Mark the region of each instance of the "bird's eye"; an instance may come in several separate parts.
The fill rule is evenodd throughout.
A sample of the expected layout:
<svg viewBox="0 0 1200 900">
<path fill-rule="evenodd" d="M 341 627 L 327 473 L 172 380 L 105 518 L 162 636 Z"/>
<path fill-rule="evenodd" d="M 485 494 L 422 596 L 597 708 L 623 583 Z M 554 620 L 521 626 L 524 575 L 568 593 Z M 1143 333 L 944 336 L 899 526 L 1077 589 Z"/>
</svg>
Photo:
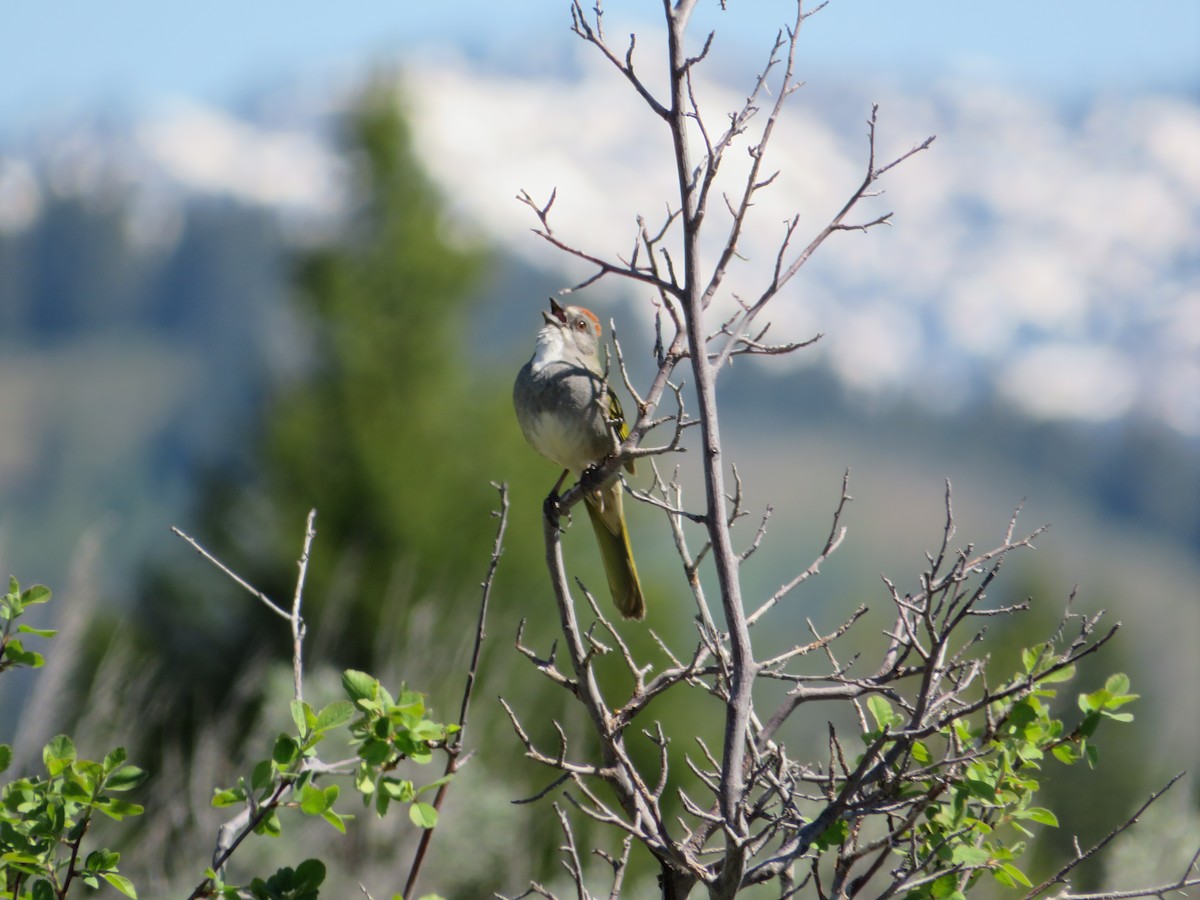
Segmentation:
<svg viewBox="0 0 1200 900">
<path fill-rule="evenodd" d="M 587 324 L 585 320 L 581 318 L 576 320 L 576 328 L 582 332 L 587 330 Z"/>
</svg>

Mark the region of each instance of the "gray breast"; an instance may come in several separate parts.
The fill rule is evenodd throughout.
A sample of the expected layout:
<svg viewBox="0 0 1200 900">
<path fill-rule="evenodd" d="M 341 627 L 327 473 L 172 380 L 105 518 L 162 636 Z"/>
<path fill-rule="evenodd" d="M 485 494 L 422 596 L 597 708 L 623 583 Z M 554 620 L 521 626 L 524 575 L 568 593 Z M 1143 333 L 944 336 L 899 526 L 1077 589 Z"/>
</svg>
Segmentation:
<svg viewBox="0 0 1200 900">
<path fill-rule="evenodd" d="M 528 363 L 521 369 L 514 385 L 514 405 L 519 423 L 526 438 L 537 452 L 559 465 L 576 472 L 606 456 L 611 446 L 607 427 L 597 398 L 603 381 L 588 369 L 559 362 L 546 365 L 535 374 Z"/>
</svg>

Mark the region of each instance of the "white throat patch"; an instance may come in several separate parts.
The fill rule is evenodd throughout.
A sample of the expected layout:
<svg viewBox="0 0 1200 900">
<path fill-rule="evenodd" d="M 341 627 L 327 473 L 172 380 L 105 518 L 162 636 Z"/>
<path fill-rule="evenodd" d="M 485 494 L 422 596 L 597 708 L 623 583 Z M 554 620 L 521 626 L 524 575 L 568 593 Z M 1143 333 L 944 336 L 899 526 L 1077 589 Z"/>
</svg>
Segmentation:
<svg viewBox="0 0 1200 900">
<path fill-rule="evenodd" d="M 535 374 L 542 370 L 548 364 L 562 361 L 565 356 L 565 343 L 562 329 L 553 325 L 545 325 L 539 330 L 536 341 L 535 352 L 531 361 L 531 372 Z"/>
</svg>

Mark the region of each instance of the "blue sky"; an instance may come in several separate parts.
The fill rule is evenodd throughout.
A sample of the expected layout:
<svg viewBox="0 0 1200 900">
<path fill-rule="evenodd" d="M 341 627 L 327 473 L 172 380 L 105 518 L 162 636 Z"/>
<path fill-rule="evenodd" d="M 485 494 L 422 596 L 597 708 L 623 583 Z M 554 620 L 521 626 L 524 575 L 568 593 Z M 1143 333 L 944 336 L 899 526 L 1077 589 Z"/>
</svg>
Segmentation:
<svg viewBox="0 0 1200 900">
<path fill-rule="evenodd" d="M 65 0 L 54 3 L 9 3 L 0 16 L 0 131 L 16 130 L 49 114 L 56 118 L 114 103 L 127 106 L 176 95 L 217 103 L 236 101 L 244 92 L 271 80 L 337 69 L 367 59 L 446 45 L 527 63 L 569 45 L 567 0 L 498 3 L 493 0 L 456 0 L 447 3 L 365 0 L 348 5 L 316 0 L 215 0 L 202 4 L 165 3 L 160 0 Z M 1137 4 L 1084 0 L 1017 0 L 1003 4 L 933 0 L 834 0 L 816 20 L 804 48 L 809 66 L 918 77 L 960 72 L 1060 94 L 1112 90 L 1164 89 L 1195 94 L 1200 83 L 1200 4 L 1192 0 L 1141 0 Z M 728 13 L 718 14 L 722 38 L 757 48 L 792 6 L 784 0 L 734 0 Z M 652 0 L 619 0 L 605 4 L 615 33 L 627 12 L 658 9 Z"/>
<path fill-rule="evenodd" d="M 1200 1 L 1144 0 L 1133 5 L 1089 0 L 1012 0 L 1003 4 L 947 0 L 834 0 L 805 26 L 798 72 L 812 87 L 790 109 L 773 146 L 788 154 L 779 185 L 756 202 L 758 218 L 741 245 L 751 258 L 772 259 L 780 223 L 800 211 L 810 223 L 832 214 L 861 178 L 862 120 L 873 101 L 881 102 L 881 153 L 900 152 L 930 133 L 939 135 L 934 149 L 889 180 L 886 201 L 898 224 L 867 241 L 835 240 L 805 272 L 804 303 L 781 305 L 779 323 L 796 340 L 822 330 L 832 335 L 804 360 L 824 360 L 848 383 L 867 394 L 907 395 L 946 411 L 972 401 L 971 382 L 983 378 L 1029 416 L 1109 421 L 1138 409 L 1189 435 L 1200 435 L 1200 289 L 1195 276 L 1200 223 Z M 652 130 L 623 127 L 635 115 L 620 78 L 569 33 L 568 0 L 332 3 L 309 0 L 213 0 L 202 7 L 152 0 L 57 0 L 56 5 L 10 4 L 0 18 L 0 139 L 38 133 L 38 122 L 91 124 L 109 107 L 132 115 L 121 150 L 139 161 L 131 191 L 162 187 L 129 232 L 163 244 L 179 233 L 170 184 L 312 215 L 335 208 L 344 183 L 336 154 L 298 118 L 244 116 L 242 102 L 282 84 L 278 95 L 322 102 L 372 60 L 417 61 L 405 72 L 418 153 L 463 222 L 543 269 L 563 262 L 529 234 L 528 212 L 512 199 L 522 187 L 542 198 L 559 189 L 564 229 L 602 249 L 625 245 L 634 213 L 660 209 L 674 182 L 656 162 Z M 706 0 L 692 34 L 698 44 L 708 26 L 719 28 L 704 110 L 733 110 L 744 100 L 745 74 L 721 69 L 758 67 L 776 27 L 796 8 L 790 0 L 728 0 L 729 12 Z M 42 188 L 29 161 L 0 156 L 0 229 L 24 227 L 38 215 Z M 607 0 L 605 21 L 612 44 L 636 28 L 642 64 L 656 65 L 657 0 Z M 108 177 L 98 164 L 78 166 L 76 181 Z M 102 153 L 103 143 L 82 141 L 67 150 Z M 74 133 L 49 128 L 51 140 Z"/>
</svg>

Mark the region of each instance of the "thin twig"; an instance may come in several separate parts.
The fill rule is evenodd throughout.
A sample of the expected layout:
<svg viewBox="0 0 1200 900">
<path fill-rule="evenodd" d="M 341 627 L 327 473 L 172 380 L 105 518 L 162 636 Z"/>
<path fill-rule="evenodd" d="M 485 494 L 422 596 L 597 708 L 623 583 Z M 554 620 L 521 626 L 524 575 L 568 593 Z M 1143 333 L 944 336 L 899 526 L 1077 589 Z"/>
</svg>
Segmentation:
<svg viewBox="0 0 1200 900">
<path fill-rule="evenodd" d="M 458 769 L 463 750 L 470 702 L 476 680 L 483 642 L 486 637 L 486 617 L 494 578 L 503 550 L 503 542 L 508 520 L 509 502 L 507 484 L 493 484 L 500 496 L 500 509 L 493 514 L 498 518 L 497 530 L 486 574 L 481 586 L 481 597 L 474 644 L 465 682 L 458 723 L 459 729 L 454 739 L 446 748 L 447 758 L 442 781 L 437 791 L 432 805 L 434 809 L 440 812 L 451 779 Z M 415 890 L 421 867 L 435 829 L 423 829 L 406 881 L 403 896 L 416 897 Z"/>
<path fill-rule="evenodd" d="M 303 664 L 302 660 L 303 642 L 306 632 L 306 626 L 301 614 L 302 595 L 313 541 L 316 535 L 315 526 L 316 509 L 312 508 L 308 514 L 302 551 L 297 563 L 298 573 L 289 620 L 293 641 L 293 675 L 295 700 L 303 701 Z"/>
<path fill-rule="evenodd" d="M 186 541 L 202 556 L 219 569 L 240 586 L 258 599 L 275 614 L 290 622 L 292 617 L 289 612 L 274 602 L 262 592 L 251 585 L 209 552 L 195 539 L 185 533 L 176 526 L 171 526 L 171 531 Z"/>
</svg>

